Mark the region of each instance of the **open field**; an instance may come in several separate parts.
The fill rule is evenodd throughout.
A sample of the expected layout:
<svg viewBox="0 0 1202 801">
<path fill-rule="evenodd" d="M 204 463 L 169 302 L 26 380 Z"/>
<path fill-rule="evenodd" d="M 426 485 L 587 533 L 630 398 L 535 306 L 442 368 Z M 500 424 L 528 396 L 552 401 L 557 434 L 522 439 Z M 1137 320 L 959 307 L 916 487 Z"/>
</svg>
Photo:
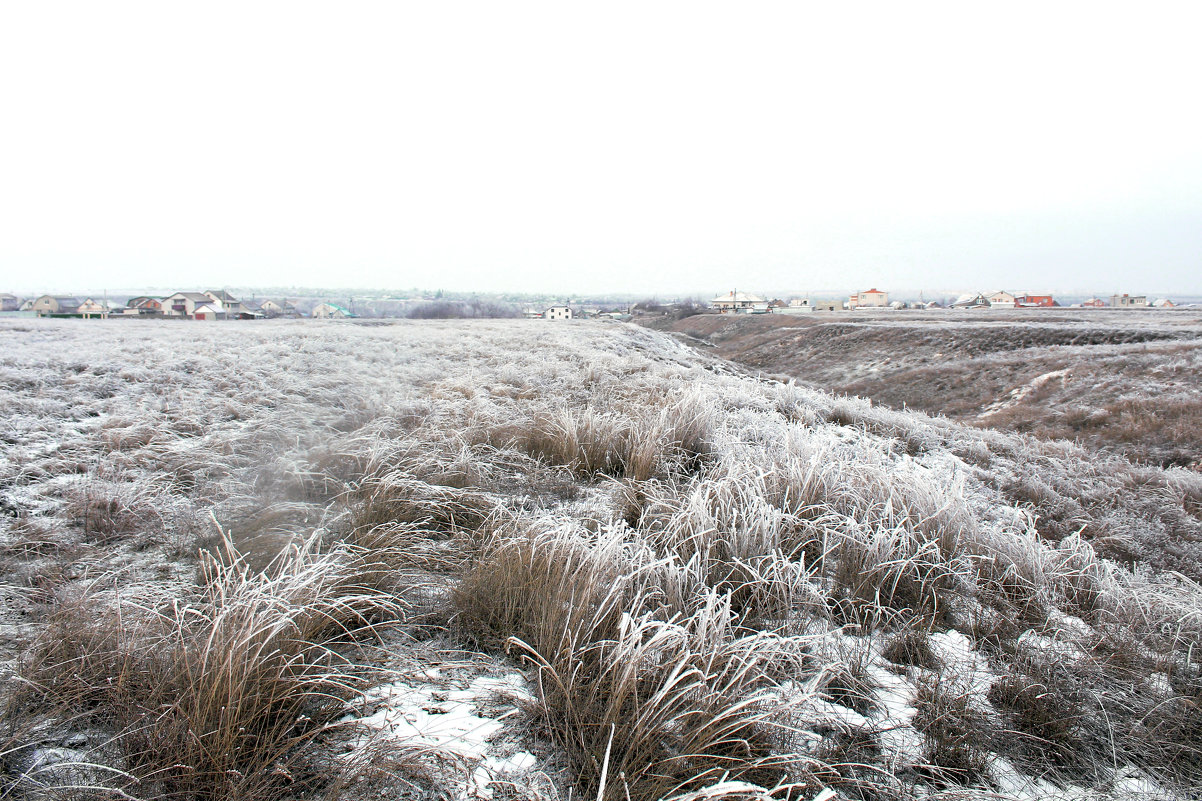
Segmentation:
<svg viewBox="0 0 1202 801">
<path fill-rule="evenodd" d="M 1144 465 L 1065 442 L 978 428 L 755 376 L 658 333 L 626 324 L 504 320 L 375 324 L 289 322 L 224 325 L 26 321 L 0 324 L 0 599 L 0 798 L 382 798 L 605 799 L 815 798 L 828 787 L 844 798 L 1199 798 L 1202 760 L 1202 474 Z"/>
<path fill-rule="evenodd" d="M 870 312 L 799 315 L 699 315 L 670 324 L 670 328 L 721 356 L 760 370 L 786 375 L 829 392 L 861 396 L 897 408 L 913 408 L 976 426 L 1028 433 L 1045 439 L 1074 439 L 1088 448 L 1124 455 L 1138 463 L 1202 467 L 1202 314 L 1190 311 L 991 310 L 967 312 Z M 668 321 L 657 321 L 655 327 L 669 327 Z"/>
</svg>

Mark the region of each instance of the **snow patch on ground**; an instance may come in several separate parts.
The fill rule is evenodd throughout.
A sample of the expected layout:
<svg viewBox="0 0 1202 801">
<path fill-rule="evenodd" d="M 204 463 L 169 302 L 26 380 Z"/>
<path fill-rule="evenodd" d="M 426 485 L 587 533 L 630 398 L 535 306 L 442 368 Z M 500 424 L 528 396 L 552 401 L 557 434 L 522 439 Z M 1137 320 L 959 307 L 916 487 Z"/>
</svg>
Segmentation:
<svg viewBox="0 0 1202 801">
<path fill-rule="evenodd" d="M 1042 374 L 1033 379 L 1029 382 L 1010 391 L 1007 396 L 990 404 L 978 415 L 978 419 L 984 419 L 1021 403 L 1028 397 L 1039 390 L 1049 382 L 1055 380 L 1067 381 L 1071 376 L 1070 369 L 1062 369 Z"/>
<path fill-rule="evenodd" d="M 517 705 L 535 701 L 523 677 L 517 673 L 498 676 L 478 676 L 464 687 L 455 687 L 435 668 L 419 675 L 374 688 L 366 693 L 363 700 L 367 708 L 376 710 L 365 717 L 346 716 L 378 734 L 402 744 L 409 749 L 422 751 L 462 764 L 468 769 L 458 776 L 459 799 L 492 799 L 494 781 L 528 772 L 537 766 L 539 759 L 529 751 L 517 749 L 505 739 L 506 722 L 520 713 Z"/>
<path fill-rule="evenodd" d="M 919 763 L 923 760 L 924 738 L 912 725 L 916 713 L 914 688 L 906 678 L 875 664 L 868 667 L 869 677 L 878 687 L 874 700 L 878 712 L 872 716 L 872 725 L 878 736 L 883 749 L 894 754 L 898 763 L 908 765 Z"/>
<path fill-rule="evenodd" d="M 995 676 L 990 669 L 987 660 L 975 650 L 971 638 L 959 631 L 953 629 L 946 632 L 935 632 L 930 635 L 930 641 L 932 648 L 945 666 L 945 671 L 959 680 L 966 689 L 983 696 L 987 693 Z"/>
</svg>

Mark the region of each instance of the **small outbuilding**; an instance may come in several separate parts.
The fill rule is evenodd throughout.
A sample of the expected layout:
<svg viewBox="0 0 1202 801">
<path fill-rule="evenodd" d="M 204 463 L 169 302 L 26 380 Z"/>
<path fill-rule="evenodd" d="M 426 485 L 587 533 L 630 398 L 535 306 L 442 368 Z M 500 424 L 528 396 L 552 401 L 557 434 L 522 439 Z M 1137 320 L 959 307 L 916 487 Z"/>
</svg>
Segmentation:
<svg viewBox="0 0 1202 801">
<path fill-rule="evenodd" d="M 192 315 L 192 319 L 204 321 L 212 321 L 226 318 L 227 314 L 220 303 L 216 302 L 210 303 L 202 303 L 195 306 Z"/>
</svg>

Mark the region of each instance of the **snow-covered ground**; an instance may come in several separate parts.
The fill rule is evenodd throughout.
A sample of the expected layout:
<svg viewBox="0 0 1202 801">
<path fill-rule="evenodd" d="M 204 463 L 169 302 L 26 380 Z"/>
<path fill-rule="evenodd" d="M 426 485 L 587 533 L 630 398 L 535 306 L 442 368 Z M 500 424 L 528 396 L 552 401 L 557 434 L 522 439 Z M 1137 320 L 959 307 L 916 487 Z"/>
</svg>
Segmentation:
<svg viewBox="0 0 1202 801">
<path fill-rule="evenodd" d="M 180 607 L 199 617 L 219 614 L 223 600 L 207 591 L 196 551 L 239 550 L 249 581 L 284 548 L 308 542 L 385 553 L 400 614 L 390 650 L 416 649 L 433 630 L 471 659 L 382 672 L 354 686 L 324 743 L 347 766 L 393 751 L 404 775 L 380 793 L 468 798 L 550 797 L 571 792 L 611 798 L 744 796 L 791 784 L 797 797 L 951 797 L 1080 798 L 1187 798 L 1202 737 L 1192 715 L 1202 691 L 1202 591 L 1190 576 L 1202 481 L 1188 472 L 1115 466 L 1074 448 L 973 429 L 748 375 L 653 332 L 619 324 L 520 320 L 357 324 L 32 321 L 1 325 L 0 404 L 7 427 L 0 464 L 0 556 L 5 572 L 0 638 L 10 687 L 29 685 L 32 655 L 47 652 L 48 617 L 85 599 L 95 621 Z M 39 749 L 65 749 L 74 724 L 40 720 Z M 121 727 L 105 717 L 106 687 L 95 687 L 86 717 L 121 742 Z M 37 673 L 42 710 L 50 715 L 63 677 Z M 1078 526 L 1052 537 L 1041 511 L 1054 506 Z"/>
</svg>

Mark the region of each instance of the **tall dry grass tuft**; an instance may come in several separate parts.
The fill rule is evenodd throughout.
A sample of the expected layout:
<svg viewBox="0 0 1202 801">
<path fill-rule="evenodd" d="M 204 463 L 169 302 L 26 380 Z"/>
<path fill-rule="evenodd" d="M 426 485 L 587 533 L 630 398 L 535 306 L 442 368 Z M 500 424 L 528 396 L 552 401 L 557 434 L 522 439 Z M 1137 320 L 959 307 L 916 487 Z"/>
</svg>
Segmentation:
<svg viewBox="0 0 1202 801">
<path fill-rule="evenodd" d="M 925 676 L 919 679 L 915 700 L 916 708 L 913 724 L 924 736 L 926 763 L 925 769 L 937 784 L 964 785 L 981 781 L 987 771 L 987 758 L 991 728 L 985 715 L 975 704 L 974 695 L 964 678 L 944 671 L 932 676 Z"/>
<path fill-rule="evenodd" d="M 516 444 L 530 455 L 553 464 L 566 466 L 581 476 L 609 475 L 644 481 L 661 474 L 696 471 L 712 450 L 710 442 L 715 415 L 711 403 L 697 392 L 690 392 L 657 410 L 643 406 L 609 409 L 560 407 L 537 409 L 522 421 L 497 425 L 488 436 L 494 444 Z"/>
<path fill-rule="evenodd" d="M 669 560 L 624 539 L 621 527 L 595 536 L 576 529 L 540 531 L 536 527 L 510 531 L 494 540 L 454 593 L 463 626 L 485 640 L 504 638 L 533 664 L 540 700 L 538 712 L 552 738 L 572 760 L 585 791 L 608 799 L 659 799 L 736 778 L 772 787 L 789 778 L 780 751 L 782 710 L 771 675 L 801 666 L 800 642 L 764 633 L 740 637 L 728 595 L 718 593 L 689 594 Z"/>
<path fill-rule="evenodd" d="M 431 532 L 451 533 L 478 528 L 492 511 L 490 500 L 480 491 L 431 484 L 401 468 L 368 475 L 350 495 L 353 500 L 351 522 L 352 528 L 361 529 L 396 523 L 418 524 Z"/>
<path fill-rule="evenodd" d="M 146 483 L 119 483 L 90 477 L 69 491 L 67 510 L 78 523 L 89 540 L 100 545 L 112 543 L 134 534 L 155 534 L 163 529 L 163 519 L 156 506 L 153 488 Z"/>
<path fill-rule="evenodd" d="M 110 612 L 100 613 L 89 595 L 58 609 L 22 673 L 29 686 L 24 703 L 61 705 L 86 712 L 97 725 L 111 727 L 128 772 L 137 778 L 136 794 L 168 798 L 208 799 L 281 798 L 320 785 L 324 777 L 306 771 L 306 750 L 321 734 L 329 732 L 366 679 L 365 670 L 345 653 L 356 643 L 377 637 L 381 627 L 405 613 L 402 603 L 372 586 L 380 567 L 371 555 L 342 546 L 321 553 L 314 542 L 287 550 L 262 573 L 253 572 L 228 542 L 223 554 L 201 556 L 206 580 L 201 598 L 152 609 L 135 600 L 119 599 Z"/>
</svg>

